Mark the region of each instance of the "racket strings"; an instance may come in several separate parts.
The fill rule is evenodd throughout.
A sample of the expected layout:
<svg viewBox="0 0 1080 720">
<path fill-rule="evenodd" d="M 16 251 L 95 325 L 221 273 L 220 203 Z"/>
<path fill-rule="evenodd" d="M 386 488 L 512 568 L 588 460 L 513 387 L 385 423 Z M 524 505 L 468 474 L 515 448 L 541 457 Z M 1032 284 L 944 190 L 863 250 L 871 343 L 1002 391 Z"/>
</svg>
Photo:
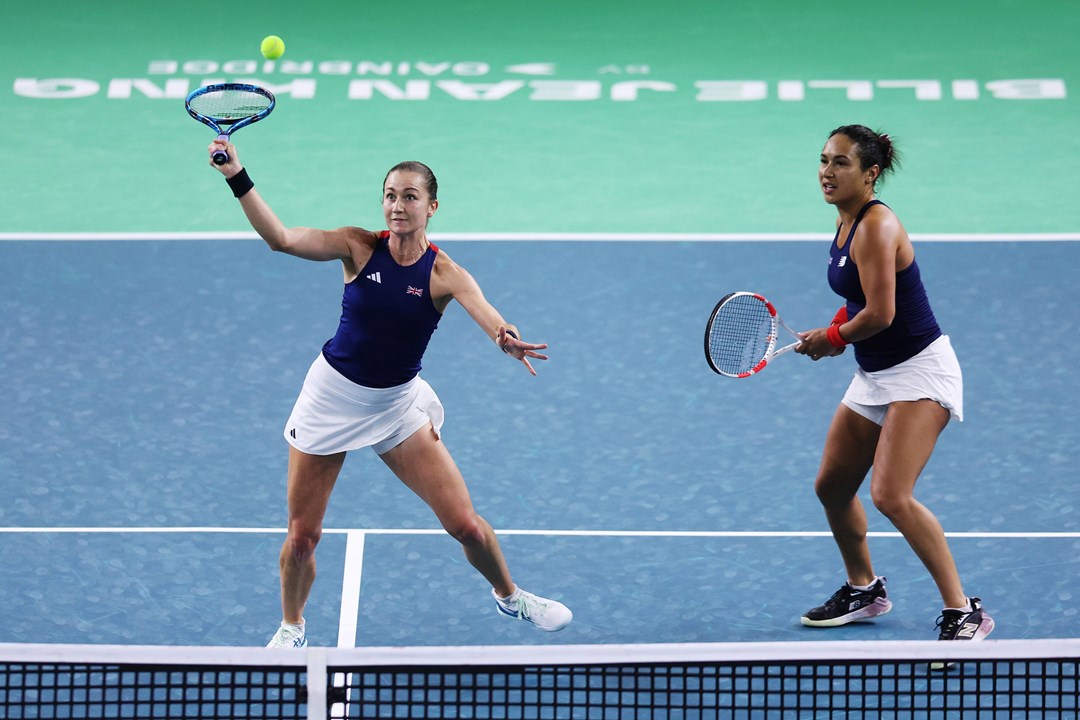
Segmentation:
<svg viewBox="0 0 1080 720">
<path fill-rule="evenodd" d="M 235 121 L 256 115 L 267 109 L 271 104 L 271 99 L 261 94 L 247 90 L 233 89 L 226 89 L 204 93 L 190 100 L 190 106 L 195 112 L 219 121 Z"/>
<path fill-rule="evenodd" d="M 753 296 L 738 295 L 725 302 L 716 312 L 710 326 L 709 341 L 710 357 L 716 368 L 725 374 L 738 375 L 749 372 L 758 366 L 775 345 L 776 333 L 774 317 L 764 302 Z"/>
</svg>

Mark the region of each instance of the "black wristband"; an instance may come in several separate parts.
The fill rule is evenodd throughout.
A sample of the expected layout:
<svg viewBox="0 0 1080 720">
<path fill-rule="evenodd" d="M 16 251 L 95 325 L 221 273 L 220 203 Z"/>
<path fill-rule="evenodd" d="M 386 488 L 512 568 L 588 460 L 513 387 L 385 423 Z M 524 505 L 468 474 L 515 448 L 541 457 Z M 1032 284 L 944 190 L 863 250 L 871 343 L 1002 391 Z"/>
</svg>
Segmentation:
<svg viewBox="0 0 1080 720">
<path fill-rule="evenodd" d="M 505 331 L 505 333 L 516 340 L 519 339 L 516 333 L 508 328 Z M 509 353 L 505 346 L 501 346 L 504 353 Z"/>
<path fill-rule="evenodd" d="M 239 172 L 232 177 L 226 178 L 228 184 L 236 198 L 240 198 L 254 187 L 253 181 L 250 178 L 245 168 L 242 168 Z"/>
</svg>

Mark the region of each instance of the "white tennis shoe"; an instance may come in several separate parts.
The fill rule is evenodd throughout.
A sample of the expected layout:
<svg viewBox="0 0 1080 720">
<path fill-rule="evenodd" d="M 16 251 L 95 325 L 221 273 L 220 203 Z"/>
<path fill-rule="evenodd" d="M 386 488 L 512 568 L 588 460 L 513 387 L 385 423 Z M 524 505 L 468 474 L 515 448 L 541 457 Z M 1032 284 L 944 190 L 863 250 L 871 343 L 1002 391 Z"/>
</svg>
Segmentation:
<svg viewBox="0 0 1080 720">
<path fill-rule="evenodd" d="M 543 598 L 518 588 L 513 594 L 506 598 L 500 598 L 493 589 L 492 594 L 500 613 L 508 617 L 530 622 L 542 630 L 550 632 L 561 630 L 571 622 L 573 617 L 572 612 L 563 604 L 553 600 Z"/>
<path fill-rule="evenodd" d="M 304 626 L 288 625 L 283 622 L 275 634 L 266 647 L 271 648 L 280 648 L 301 649 L 307 646 L 306 634 Z"/>
</svg>

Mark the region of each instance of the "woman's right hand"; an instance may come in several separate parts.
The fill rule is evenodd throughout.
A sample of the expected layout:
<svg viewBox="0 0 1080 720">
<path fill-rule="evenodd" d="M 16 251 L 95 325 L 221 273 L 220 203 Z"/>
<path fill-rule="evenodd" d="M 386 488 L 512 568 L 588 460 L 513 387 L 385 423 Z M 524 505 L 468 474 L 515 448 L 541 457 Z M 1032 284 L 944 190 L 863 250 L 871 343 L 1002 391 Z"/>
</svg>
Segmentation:
<svg viewBox="0 0 1080 720">
<path fill-rule="evenodd" d="M 216 139 L 208 146 L 209 162 L 211 166 L 220 172 L 227 178 L 231 177 L 239 173 L 243 167 L 239 160 L 235 145 L 226 139 Z M 213 156 L 218 152 L 223 152 L 227 155 L 227 159 L 226 163 L 219 165 L 214 162 Z"/>
<path fill-rule="evenodd" d="M 824 357 L 832 357 L 840 355 L 845 351 L 846 347 L 835 347 L 828 339 L 827 334 L 828 328 L 821 328 L 801 333 L 802 342 L 793 349 L 796 353 L 809 356 L 812 360 L 817 361 Z"/>
</svg>

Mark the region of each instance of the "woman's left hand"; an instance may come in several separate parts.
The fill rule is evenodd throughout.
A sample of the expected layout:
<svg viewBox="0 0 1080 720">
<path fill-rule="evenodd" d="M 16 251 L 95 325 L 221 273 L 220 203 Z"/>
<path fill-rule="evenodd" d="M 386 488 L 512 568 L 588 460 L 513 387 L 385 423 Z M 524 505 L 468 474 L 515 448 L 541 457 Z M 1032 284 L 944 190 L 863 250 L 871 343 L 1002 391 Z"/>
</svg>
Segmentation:
<svg viewBox="0 0 1080 720">
<path fill-rule="evenodd" d="M 536 372 L 529 360 L 530 358 L 542 360 L 547 360 L 548 356 L 535 351 L 546 349 L 549 345 L 545 344 L 526 343 L 509 333 L 506 326 L 499 325 L 496 341 L 501 350 L 523 363 L 532 375 L 537 376 Z"/>
</svg>

